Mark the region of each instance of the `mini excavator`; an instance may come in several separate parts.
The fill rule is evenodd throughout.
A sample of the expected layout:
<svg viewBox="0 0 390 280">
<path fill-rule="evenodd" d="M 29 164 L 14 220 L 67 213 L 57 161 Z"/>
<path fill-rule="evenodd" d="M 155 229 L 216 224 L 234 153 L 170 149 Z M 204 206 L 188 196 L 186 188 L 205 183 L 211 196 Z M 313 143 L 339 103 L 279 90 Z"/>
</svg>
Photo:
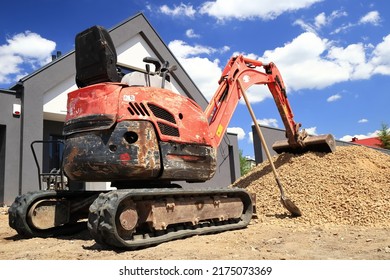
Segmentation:
<svg viewBox="0 0 390 280">
<path fill-rule="evenodd" d="M 176 66 L 170 67 L 168 62 L 149 57 L 144 58 L 145 70 L 123 74 L 117 61 L 117 54 L 109 34 L 103 27 L 94 26 L 76 35 L 75 44 L 76 66 L 76 82 L 78 89 L 68 94 L 67 114 L 63 129 L 64 140 L 63 163 L 59 171 L 53 173 L 53 178 L 46 178 L 47 187 L 18 196 L 9 209 L 9 224 L 23 237 L 45 237 L 73 233 L 87 226 L 91 235 L 97 242 L 106 246 L 130 249 L 144 247 L 194 235 L 219 232 L 246 227 L 252 218 L 253 204 L 251 195 L 243 189 L 228 188 L 202 189 L 183 189 L 174 181 L 204 182 L 212 178 L 216 170 L 216 152 L 243 92 L 255 84 L 267 85 L 272 94 L 286 129 L 287 140 L 274 145 L 275 151 L 300 153 L 310 150 L 329 152 L 334 150 L 334 140 L 331 135 L 310 136 L 299 130 L 300 125 L 294 121 L 282 77 L 274 63 L 265 64 L 239 55 L 231 58 L 222 73 L 217 90 L 205 111 L 191 99 L 171 91 L 170 75 Z M 71 181 L 84 182 L 111 182 L 112 189 L 106 191 L 74 190 L 66 185 Z"/>
</svg>

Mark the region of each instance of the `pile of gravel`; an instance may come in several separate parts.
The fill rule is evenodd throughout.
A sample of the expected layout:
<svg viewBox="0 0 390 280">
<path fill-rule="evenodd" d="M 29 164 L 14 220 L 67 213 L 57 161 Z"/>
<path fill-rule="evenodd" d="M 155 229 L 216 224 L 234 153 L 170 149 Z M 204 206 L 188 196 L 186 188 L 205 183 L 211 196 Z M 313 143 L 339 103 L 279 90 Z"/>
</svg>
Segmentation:
<svg viewBox="0 0 390 280">
<path fill-rule="evenodd" d="M 340 225 L 353 225 L 379 227 L 389 226 L 390 220 L 390 156 L 370 148 L 359 146 L 341 146 L 333 153 L 316 153 L 310 152 L 300 155 L 296 155 L 285 153 L 273 158 L 276 167 L 287 196 L 299 207 L 303 215 L 293 222 L 314 225 L 320 225 L 329 223 Z M 290 218 L 288 211 L 284 209 L 280 202 L 280 194 L 268 161 L 257 166 L 233 184 L 234 187 L 244 188 L 248 191 L 257 194 L 257 213 L 262 222 L 267 222 L 267 217 Z"/>
</svg>

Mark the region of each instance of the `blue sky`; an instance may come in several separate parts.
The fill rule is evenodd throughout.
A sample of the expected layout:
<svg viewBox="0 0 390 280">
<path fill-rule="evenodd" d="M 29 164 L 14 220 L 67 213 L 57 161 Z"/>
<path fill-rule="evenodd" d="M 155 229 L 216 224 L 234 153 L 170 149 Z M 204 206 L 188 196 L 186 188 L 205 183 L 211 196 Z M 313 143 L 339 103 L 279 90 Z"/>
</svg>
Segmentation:
<svg viewBox="0 0 390 280">
<path fill-rule="evenodd" d="M 390 1 L 336 0 L 238 0 L 192 1 L 69 0 L 65 1 L 49 0 L 15 0 L 3 1 L 0 15 L 0 88 L 8 88 L 20 78 L 43 66 L 57 50 L 66 53 L 74 49 L 74 38 L 77 33 L 93 25 L 101 25 L 109 29 L 139 12 L 143 12 L 157 32 L 175 55 L 205 96 L 209 99 L 214 93 L 222 70 L 230 57 L 239 53 L 266 63 L 273 61 L 280 70 L 288 89 L 288 96 L 296 121 L 302 123 L 302 127 L 314 134 L 332 134 L 338 139 L 349 141 L 354 136 L 362 138 L 375 136 L 382 123 L 390 124 L 389 106 L 390 102 Z M 284 128 L 272 98 L 264 86 L 251 88 L 249 93 L 253 108 L 260 123 L 279 128 Z M 239 134 L 239 145 L 245 155 L 253 156 L 251 119 L 243 102 L 238 106 L 228 129 Z"/>
</svg>

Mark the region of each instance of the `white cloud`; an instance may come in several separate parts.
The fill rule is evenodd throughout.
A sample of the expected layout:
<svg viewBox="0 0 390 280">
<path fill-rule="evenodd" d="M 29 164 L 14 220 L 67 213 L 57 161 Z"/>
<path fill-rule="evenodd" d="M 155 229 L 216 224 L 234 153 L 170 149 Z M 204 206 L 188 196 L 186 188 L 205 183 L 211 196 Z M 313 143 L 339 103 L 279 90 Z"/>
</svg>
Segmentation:
<svg viewBox="0 0 390 280">
<path fill-rule="evenodd" d="M 383 38 L 383 41 L 376 45 L 365 45 L 361 42 L 342 46 L 337 42 L 323 38 L 312 32 L 304 32 L 282 46 L 264 52 L 262 56 L 251 53 L 243 55 L 266 63 L 274 62 L 281 72 L 282 77 L 287 87 L 287 93 L 304 89 L 322 89 L 341 82 L 364 79 L 368 79 L 375 74 L 390 75 L 390 34 Z M 169 47 L 209 101 L 218 86 L 217 82 L 221 76 L 222 67 L 218 59 L 211 59 L 211 56 L 231 50 L 228 46 L 217 49 L 209 46 L 197 45 L 190 45 L 180 40 L 176 40 L 169 43 Z M 266 98 L 273 98 L 266 86 L 252 86 L 247 93 L 251 103 L 261 102 Z M 341 94 L 329 97 L 328 102 L 340 99 Z M 239 54 L 235 51 L 234 55 Z"/>
<path fill-rule="evenodd" d="M 223 46 L 220 50 L 221 53 L 225 53 L 229 51 L 230 49 L 230 47 L 225 45 L 226 46 Z"/>
<path fill-rule="evenodd" d="M 257 119 L 257 123 L 263 126 L 266 126 L 278 128 L 278 123 L 277 119 L 271 118 L 265 118 L 263 119 Z M 253 126 L 253 123 L 252 124 Z"/>
<path fill-rule="evenodd" d="M 248 135 L 248 143 L 253 144 L 253 132 L 249 132 Z"/>
<path fill-rule="evenodd" d="M 316 132 L 317 128 L 318 127 L 311 127 L 309 128 L 305 128 L 305 131 L 310 135 L 317 135 L 317 130 Z"/>
<path fill-rule="evenodd" d="M 335 29 L 331 34 L 336 34 L 347 31 L 349 29 L 355 26 L 356 26 L 356 24 L 348 23 L 347 24 L 343 24 L 343 25 Z"/>
<path fill-rule="evenodd" d="M 333 102 L 338 100 L 341 99 L 341 95 L 340 94 L 337 94 L 333 95 L 328 98 L 327 97 L 327 102 Z"/>
<path fill-rule="evenodd" d="M 308 23 L 301 19 L 298 19 L 293 22 L 293 25 L 297 25 L 301 27 L 304 31 L 314 33 L 318 32 L 317 31 L 317 27 L 314 25 L 310 23 Z"/>
<path fill-rule="evenodd" d="M 243 128 L 239 127 L 228 127 L 226 132 L 233 133 L 237 134 L 238 140 L 242 140 L 244 139 L 246 134 Z"/>
<path fill-rule="evenodd" d="M 173 52 L 176 57 L 182 58 L 186 58 L 197 55 L 204 54 L 209 55 L 218 51 L 214 48 L 206 46 L 199 45 L 195 45 L 193 46 L 189 45 L 185 42 L 180 40 L 174 40 L 169 43 L 168 46 Z"/>
<path fill-rule="evenodd" d="M 336 83 L 343 81 L 348 80 L 350 76 L 350 69 L 327 57 L 327 50 L 331 48 L 332 44 L 326 39 L 320 38 L 316 33 L 306 32 L 301 34 L 290 42 L 285 44 L 283 47 L 279 47 L 273 50 L 269 50 L 265 51 L 261 60 L 270 62 L 273 61 L 279 68 L 288 88 L 293 90 L 308 89 L 321 89 Z"/>
<path fill-rule="evenodd" d="M 323 12 L 319 14 L 315 17 L 315 23 L 314 23 L 317 28 L 321 28 L 322 26 L 326 25 L 327 21 L 326 16 L 324 12 Z"/>
<path fill-rule="evenodd" d="M 374 48 L 373 53 L 372 63 L 374 68 L 373 72 L 378 74 L 389 75 L 390 75 L 390 34 L 385 37 L 384 37 L 382 42 L 380 43 Z"/>
<path fill-rule="evenodd" d="M 367 133 L 369 134 L 360 134 L 350 135 L 346 135 L 340 138 L 339 140 L 347 142 L 351 142 L 352 140 L 352 138 L 356 137 L 358 139 L 364 139 L 368 138 L 377 137 L 377 135 L 379 131 L 377 130 L 378 131 Z"/>
<path fill-rule="evenodd" d="M 362 119 L 361 119 L 357 122 L 360 123 L 367 123 L 368 121 L 368 120 L 364 118 Z"/>
<path fill-rule="evenodd" d="M 218 87 L 218 82 L 220 78 L 222 71 L 221 67 L 219 65 L 219 59 L 211 60 L 207 59 L 209 58 L 194 57 L 189 58 L 179 58 L 180 63 L 181 63 L 200 90 L 207 100 L 210 100 L 213 96 Z"/>
<path fill-rule="evenodd" d="M 208 14 L 208 15 L 216 18 L 221 21 L 235 19 L 242 20 L 259 18 L 265 20 L 271 20 L 286 12 L 290 12 L 309 7 L 314 4 L 324 0 L 303 0 L 299 1 L 281 0 L 276 1 L 270 0 L 216 0 L 214 1 L 210 1 L 203 3 L 200 9 L 200 14 Z"/>
<path fill-rule="evenodd" d="M 186 31 L 186 36 L 189 38 L 199 38 L 200 36 L 200 35 L 195 33 L 193 29 L 189 29 L 187 30 Z"/>
<path fill-rule="evenodd" d="M 329 22 L 333 21 L 333 20 L 341 17 L 345 17 L 348 16 L 348 13 L 342 10 L 334 10 L 336 11 L 332 11 L 331 15 L 328 17 L 327 21 Z"/>
<path fill-rule="evenodd" d="M 299 35 L 290 42 L 281 47 L 265 51 L 262 57 L 258 57 L 259 60 L 266 62 L 274 62 L 280 70 L 288 90 L 315 89 L 321 89 L 337 83 L 353 80 L 369 79 L 374 74 L 390 75 L 390 34 L 383 38 L 382 42 L 375 46 L 358 43 L 342 46 L 337 45 L 337 42 L 331 41 L 316 34 L 311 32 L 306 32 Z"/>
<path fill-rule="evenodd" d="M 219 59 L 215 59 L 213 60 L 209 58 L 212 54 L 218 53 L 216 54 L 224 53 L 230 50 L 229 46 L 224 46 L 218 49 L 207 46 L 197 45 L 192 46 L 181 40 L 173 40 L 168 45 L 169 48 L 178 59 L 208 101 L 211 99 L 218 87 L 218 82 L 222 72 Z"/>
<path fill-rule="evenodd" d="M 272 98 L 272 95 L 268 88 L 268 86 L 264 85 L 252 85 L 246 92 L 246 94 L 250 103 L 253 104 L 261 102 L 267 98 Z M 239 102 L 244 105 L 245 105 L 245 101 L 242 97 Z"/>
<path fill-rule="evenodd" d="M 355 23 L 351 23 L 351 22 L 343 24 L 341 27 L 335 29 L 332 33 L 332 34 L 336 34 L 341 32 L 345 32 L 350 29 L 357 26 L 366 24 L 370 24 L 376 26 L 380 25 L 381 19 L 380 15 L 378 11 L 372 11 L 361 17 L 359 21 Z"/>
<path fill-rule="evenodd" d="M 331 25 L 334 20 L 340 17 L 347 16 L 346 12 L 342 10 L 335 10 L 329 15 L 325 15 L 327 14 L 323 12 L 314 17 L 314 19 L 309 21 L 309 22 L 305 21 L 302 19 L 298 19 L 292 24 L 300 26 L 304 31 L 315 33 L 324 27 L 327 26 Z"/>
<path fill-rule="evenodd" d="M 366 24 L 379 25 L 381 19 L 378 11 L 371 11 L 361 18 L 359 21 L 360 24 Z"/>
<path fill-rule="evenodd" d="M 186 16 L 192 18 L 194 18 L 196 12 L 192 5 L 186 5 L 182 3 L 178 6 L 174 5 L 174 8 L 171 8 L 166 5 L 161 6 L 159 9 L 160 12 L 167 15 L 172 16 Z"/>
<path fill-rule="evenodd" d="M 218 51 L 217 49 L 205 46 L 198 45 L 192 46 L 189 45 L 183 41 L 175 40 L 168 44 L 169 48 L 178 59 L 208 101 L 210 100 L 218 87 L 218 81 L 222 72 L 218 59 L 211 60 L 207 57 L 201 57 L 204 56 L 208 56 Z"/>
<path fill-rule="evenodd" d="M 27 67 L 32 70 L 34 70 L 42 66 L 51 61 L 51 54 L 54 50 L 56 46 L 56 43 L 47 39 L 43 38 L 38 34 L 28 31 L 24 31 L 26 32 L 17 34 L 10 38 L 6 39 L 7 43 L 0 46 L 0 83 L 9 83 L 13 81 L 18 77 L 25 74 L 24 68 Z"/>
</svg>

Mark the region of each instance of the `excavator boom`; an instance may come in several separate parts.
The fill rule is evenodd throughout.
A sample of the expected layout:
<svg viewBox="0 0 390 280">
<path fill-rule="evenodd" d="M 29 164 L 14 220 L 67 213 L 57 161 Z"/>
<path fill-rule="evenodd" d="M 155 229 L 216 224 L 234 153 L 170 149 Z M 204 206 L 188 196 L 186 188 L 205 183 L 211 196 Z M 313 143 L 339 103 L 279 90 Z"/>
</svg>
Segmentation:
<svg viewBox="0 0 390 280">
<path fill-rule="evenodd" d="M 287 140 L 278 141 L 273 145 L 273 149 L 279 153 L 284 152 L 301 153 L 310 150 L 329 152 L 335 151 L 335 142 L 332 135 L 308 136 L 305 131 L 300 131 L 301 124 L 294 121 L 294 116 L 286 94 L 286 89 L 281 75 L 278 69 L 274 63 L 265 64 L 259 61 L 247 58 L 241 55 L 230 59 L 222 73 L 217 91 L 206 109 L 205 113 L 209 121 L 210 131 L 209 135 L 213 142 L 213 146 L 218 146 L 220 143 L 237 105 L 239 100 L 242 96 L 239 83 L 243 86 L 245 91 L 253 85 L 267 85 L 272 95 L 282 120 L 285 127 Z"/>
</svg>

